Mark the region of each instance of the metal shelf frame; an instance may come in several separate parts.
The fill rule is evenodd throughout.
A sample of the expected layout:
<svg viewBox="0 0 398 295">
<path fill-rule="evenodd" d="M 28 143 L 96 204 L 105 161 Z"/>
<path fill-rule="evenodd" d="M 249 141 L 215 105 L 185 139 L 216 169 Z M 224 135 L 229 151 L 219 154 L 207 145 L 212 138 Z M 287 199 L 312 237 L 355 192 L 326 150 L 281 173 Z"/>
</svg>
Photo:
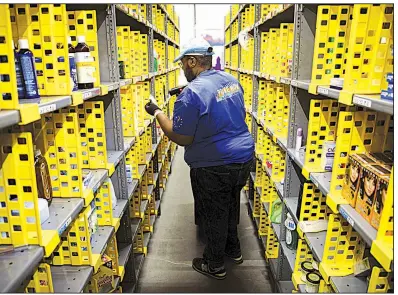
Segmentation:
<svg viewBox="0 0 398 295">
<path fill-rule="evenodd" d="M 291 276 L 284 277 L 294 269 L 295 253 L 287 248 L 285 240 L 286 231 L 284 224 L 288 211 L 298 226 L 297 210 L 299 199 L 299 186 L 306 182 L 312 182 L 321 192 L 325 196 L 329 195 L 332 172 L 320 173 L 309 173 L 308 179 L 302 175 L 302 171 L 305 161 L 305 155 L 295 150 L 297 128 L 303 128 L 303 147 L 307 141 L 311 99 L 339 99 L 340 91 L 329 87 L 317 86 L 317 96 L 309 93 L 311 78 L 317 16 L 318 4 L 299 4 L 291 5 L 279 12 L 262 19 L 259 18 L 260 4 L 256 4 L 256 20 L 254 26 L 245 29 L 254 36 L 254 68 L 250 70 L 240 68 L 240 45 L 238 63 L 237 68 L 232 68 L 229 60 L 224 68 L 253 76 L 253 97 L 252 104 L 253 108 L 246 112 L 252 116 L 251 128 L 253 137 L 256 141 L 258 128 L 263 128 L 272 137 L 274 132 L 264 127 L 264 122 L 258 119 L 256 112 L 258 103 L 258 79 L 277 80 L 274 78 L 259 72 L 259 48 L 261 32 L 267 31 L 271 28 L 279 28 L 280 23 L 286 22 L 294 23 L 294 33 L 292 75 L 288 78 L 281 78 L 280 83 L 290 85 L 290 103 L 288 135 L 286 140 L 277 140 L 277 144 L 286 151 L 286 163 L 284 185 L 274 184 L 278 189 L 278 194 L 283 202 L 281 225 L 272 224 L 280 243 L 279 257 L 275 259 L 270 259 L 270 269 L 279 291 L 282 290 L 281 285 L 291 286 Z M 339 205 L 338 211 L 360 235 L 369 247 L 376 238 L 377 231 L 349 205 Z M 354 94 L 353 99 L 353 105 L 363 107 L 367 110 L 379 111 L 388 114 L 393 114 L 393 103 L 375 96 Z M 331 283 L 336 292 L 367 292 L 366 282 L 354 276 L 346 277 L 331 277 Z M 326 231 L 318 233 L 309 233 L 304 236 L 317 261 L 322 261 L 326 236 Z M 255 191 L 253 184 L 257 176 L 252 172 L 250 176 L 249 187 L 247 192 L 248 206 L 252 211 Z M 234 20 L 239 20 L 239 31 L 241 27 L 240 12 L 224 27 L 226 31 Z M 230 39 L 229 43 L 225 45 L 224 51 L 229 50 L 231 44 L 238 42 Z M 263 203 L 264 208 L 268 212 L 269 203 Z M 299 285 L 299 291 L 304 290 L 304 285 Z M 258 160 L 262 160 L 261 155 L 258 155 Z"/>
<path fill-rule="evenodd" d="M 102 169 L 93 170 L 94 176 L 87 190 L 93 197 L 107 178 L 111 179 L 117 198 L 117 204 L 113 211 L 113 226 L 101 226 L 93 237 L 92 250 L 94 254 L 101 254 L 115 232 L 117 236 L 117 242 L 126 246 L 120 248 L 128 251 L 121 252 L 121 259 L 125 265 L 125 276 L 120 283 L 136 283 L 142 260 L 138 261 L 139 267 L 134 263 L 136 256 L 130 254 L 132 247 L 132 243 L 141 223 L 140 219 L 130 217 L 129 202 L 135 192 L 139 187 L 142 176 L 147 168 L 145 164 L 139 167 L 141 175 L 140 179 L 134 179 L 132 183 L 127 183 L 125 154 L 134 146 L 139 138 L 133 137 L 127 137 L 123 136 L 120 87 L 144 81 L 149 81 L 151 94 L 155 96 L 155 78 L 160 75 L 166 75 L 165 91 L 168 91 L 169 74 L 173 74 L 178 68 L 168 62 L 168 55 L 167 45 L 172 45 L 174 49 L 179 48 L 179 42 L 167 36 L 167 24 L 164 32 L 160 32 L 152 23 L 152 4 L 145 4 L 147 13 L 146 19 L 134 13 L 122 4 L 66 4 L 66 10 L 95 10 L 97 23 L 98 51 L 101 87 L 74 92 L 72 95 L 42 97 L 40 100 L 20 101 L 21 104 L 32 103 L 38 104 L 39 115 L 56 111 L 66 107 L 74 105 L 76 97 L 81 97 L 82 101 L 102 101 L 104 105 L 105 117 L 104 115 L 107 153 L 110 170 Z M 133 30 L 137 30 L 148 35 L 148 51 L 149 73 L 128 79 L 120 79 L 117 52 L 116 26 L 128 26 Z M 1 255 L 0 263 L 7 272 L 0 281 L 0 289 L 4 292 L 15 292 L 20 291 L 25 287 L 44 256 L 44 248 L 37 246 L 27 246 Z M 56 198 L 50 207 L 50 219 L 43 223 L 42 230 L 54 231 L 60 236 L 76 218 L 85 205 L 84 199 L 68 198 Z M 54 292 L 81 292 L 93 274 L 93 267 L 87 266 L 51 266 L 54 288 Z M 153 55 L 153 41 L 155 37 L 166 42 L 166 68 L 162 71 L 154 72 Z M 27 122 L 22 122 L 20 110 L 0 110 L 0 132 L 6 132 L 9 127 Z M 153 132 L 153 149 L 150 159 L 157 163 L 161 153 L 157 152 L 161 138 L 157 136 L 157 132 Z M 165 13 L 165 25 L 170 19 L 174 30 L 180 30 L 163 5 L 159 5 Z M 151 126 L 152 132 L 157 130 L 155 120 L 147 120 L 147 126 Z M 149 202 L 144 199 L 142 211 L 146 210 Z M 170 98 L 166 98 L 165 104 L 168 113 Z M 155 170 L 157 179 L 159 172 Z"/>
</svg>

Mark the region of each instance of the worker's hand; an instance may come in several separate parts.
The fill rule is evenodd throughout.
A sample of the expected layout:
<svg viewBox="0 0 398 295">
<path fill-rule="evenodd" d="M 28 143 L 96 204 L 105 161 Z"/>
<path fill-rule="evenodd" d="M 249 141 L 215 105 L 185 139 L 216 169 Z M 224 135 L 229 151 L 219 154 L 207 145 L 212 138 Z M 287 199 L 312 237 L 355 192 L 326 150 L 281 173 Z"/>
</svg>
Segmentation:
<svg viewBox="0 0 398 295">
<path fill-rule="evenodd" d="M 145 108 L 146 112 L 152 116 L 154 116 L 156 110 L 160 110 L 160 108 L 155 104 L 151 101 L 149 101 L 145 106 Z"/>
</svg>

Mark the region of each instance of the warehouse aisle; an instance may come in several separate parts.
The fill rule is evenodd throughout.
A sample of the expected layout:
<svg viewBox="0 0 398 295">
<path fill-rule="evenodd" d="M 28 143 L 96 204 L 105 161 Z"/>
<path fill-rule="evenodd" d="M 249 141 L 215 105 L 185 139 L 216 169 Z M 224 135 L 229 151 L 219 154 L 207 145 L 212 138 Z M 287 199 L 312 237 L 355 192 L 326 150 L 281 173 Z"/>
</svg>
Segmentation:
<svg viewBox="0 0 398 295">
<path fill-rule="evenodd" d="M 192 269 L 191 262 L 193 258 L 201 256 L 204 245 L 197 236 L 197 229 L 194 223 L 193 206 L 193 200 L 189 176 L 189 168 L 183 160 L 183 148 L 179 148 L 176 153 L 170 178 L 168 182 L 161 209 L 162 213 L 161 217 L 156 221 L 154 234 L 151 239 L 148 249 L 148 255 L 145 260 L 136 292 L 152 293 L 165 292 L 171 293 L 180 292 L 190 293 L 213 292 L 237 292 L 242 293 L 246 292 L 267 293 L 271 292 L 271 287 L 263 255 L 263 251 L 259 241 L 254 234 L 256 229 L 247 213 L 246 199 L 242 195 L 241 204 L 241 219 L 239 227 L 240 237 L 244 261 L 243 265 L 235 265 L 226 259 L 227 277 L 224 281 L 218 281 L 199 274 Z"/>
</svg>

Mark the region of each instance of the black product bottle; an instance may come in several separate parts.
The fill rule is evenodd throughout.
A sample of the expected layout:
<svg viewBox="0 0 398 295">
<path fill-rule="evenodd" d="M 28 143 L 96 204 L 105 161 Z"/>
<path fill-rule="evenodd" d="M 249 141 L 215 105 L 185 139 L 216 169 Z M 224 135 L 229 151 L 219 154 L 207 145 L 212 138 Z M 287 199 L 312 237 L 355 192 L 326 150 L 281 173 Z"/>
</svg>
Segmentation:
<svg viewBox="0 0 398 295">
<path fill-rule="evenodd" d="M 77 70 L 78 88 L 81 89 L 89 89 L 94 88 L 94 84 L 95 78 L 94 76 L 95 72 L 94 61 L 91 55 L 89 47 L 85 42 L 85 36 L 78 36 L 78 43 L 75 49 L 75 57 Z"/>
</svg>

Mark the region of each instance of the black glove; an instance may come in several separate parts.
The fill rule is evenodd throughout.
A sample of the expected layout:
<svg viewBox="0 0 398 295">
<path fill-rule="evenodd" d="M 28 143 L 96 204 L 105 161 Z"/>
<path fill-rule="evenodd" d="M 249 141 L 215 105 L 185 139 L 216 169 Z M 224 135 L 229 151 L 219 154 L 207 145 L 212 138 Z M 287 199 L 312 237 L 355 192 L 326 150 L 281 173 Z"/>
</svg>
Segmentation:
<svg viewBox="0 0 398 295">
<path fill-rule="evenodd" d="M 154 114 L 156 110 L 160 110 L 160 108 L 155 104 L 151 101 L 149 101 L 145 106 L 145 108 L 146 112 L 152 116 L 154 116 Z"/>
</svg>

